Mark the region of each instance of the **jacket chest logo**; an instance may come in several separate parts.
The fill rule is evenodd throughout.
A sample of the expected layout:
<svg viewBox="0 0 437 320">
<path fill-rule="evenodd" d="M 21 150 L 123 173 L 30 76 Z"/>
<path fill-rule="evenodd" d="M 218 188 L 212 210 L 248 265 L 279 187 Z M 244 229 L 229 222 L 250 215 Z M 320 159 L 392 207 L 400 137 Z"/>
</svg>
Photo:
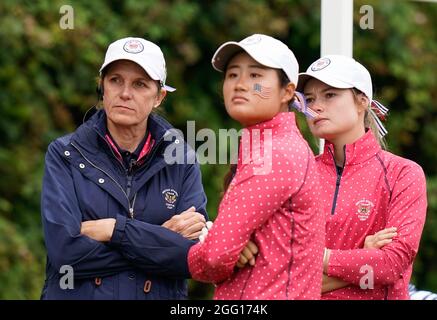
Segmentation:
<svg viewBox="0 0 437 320">
<path fill-rule="evenodd" d="M 176 191 L 173 189 L 166 189 L 162 191 L 162 192 L 166 205 L 167 208 L 169 209 L 173 209 L 175 206 L 176 200 L 177 202 L 178 195 L 177 191 Z"/>
<path fill-rule="evenodd" d="M 373 204 L 370 200 L 362 199 L 364 200 L 361 200 L 356 203 L 357 209 L 357 215 L 360 221 L 364 221 L 368 219 L 372 209 L 374 205 Z"/>
</svg>

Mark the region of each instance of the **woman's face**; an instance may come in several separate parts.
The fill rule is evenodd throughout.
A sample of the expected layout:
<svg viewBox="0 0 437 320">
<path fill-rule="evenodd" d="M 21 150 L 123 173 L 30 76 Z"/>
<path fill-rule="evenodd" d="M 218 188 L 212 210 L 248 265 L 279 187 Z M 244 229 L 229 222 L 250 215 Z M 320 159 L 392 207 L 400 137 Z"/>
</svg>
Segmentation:
<svg viewBox="0 0 437 320">
<path fill-rule="evenodd" d="M 159 106 L 166 94 L 165 90 L 161 90 L 159 95 L 156 81 L 151 79 L 145 71 L 136 63 L 126 60 L 118 60 L 109 65 L 105 76 L 103 80 L 103 86 L 104 90 L 103 103 L 108 121 L 108 125 L 112 125 L 126 127 L 146 127 L 147 119 L 153 109 Z"/>
<path fill-rule="evenodd" d="M 313 135 L 319 138 L 323 138 L 332 142 L 339 140 L 346 143 L 350 143 L 356 140 L 365 132 L 364 127 L 364 118 L 366 107 L 366 103 L 364 100 L 362 105 L 357 105 L 352 89 L 342 89 L 334 88 L 318 80 L 313 78 L 306 83 L 304 89 L 304 94 L 306 98 L 308 106 L 319 114 L 315 118 L 307 120 L 308 124 Z"/>
<path fill-rule="evenodd" d="M 280 112 L 284 112 L 288 110 L 288 106 L 287 101 L 291 99 L 294 93 L 294 88 L 291 84 L 286 88 L 281 88 L 277 70 L 263 66 L 257 62 L 246 53 L 242 52 L 233 57 L 229 62 L 226 70 L 223 88 L 224 101 L 227 112 L 231 117 L 245 126 L 248 126 L 265 121 L 270 120 Z"/>
</svg>

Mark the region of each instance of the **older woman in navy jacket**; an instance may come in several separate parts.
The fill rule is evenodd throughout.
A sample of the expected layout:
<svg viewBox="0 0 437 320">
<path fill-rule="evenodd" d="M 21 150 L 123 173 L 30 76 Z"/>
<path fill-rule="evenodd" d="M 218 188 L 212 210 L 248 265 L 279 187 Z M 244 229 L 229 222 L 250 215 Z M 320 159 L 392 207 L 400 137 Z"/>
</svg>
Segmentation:
<svg viewBox="0 0 437 320">
<path fill-rule="evenodd" d="M 195 160 L 195 153 L 185 142 L 172 131 L 172 125 L 151 111 L 159 106 L 168 92 L 175 90 L 165 84 L 166 76 L 165 60 L 160 48 L 151 42 L 140 38 L 125 38 L 114 42 L 108 48 L 100 73 L 100 83 L 99 88 L 103 102 L 103 110 L 99 110 L 73 133 L 55 140 L 49 146 L 46 158 L 42 198 L 42 215 L 47 253 L 46 280 L 42 294 L 42 299 L 182 299 L 187 297 L 186 277 L 190 277 L 187 264 L 187 252 L 198 237 L 207 217 L 205 209 L 206 198 L 202 185 L 199 167 Z M 168 149 L 181 157 L 169 162 Z M 66 283 L 65 276 L 72 276 L 73 283 Z M 71 275 L 64 274 L 65 270 L 71 271 Z"/>
</svg>

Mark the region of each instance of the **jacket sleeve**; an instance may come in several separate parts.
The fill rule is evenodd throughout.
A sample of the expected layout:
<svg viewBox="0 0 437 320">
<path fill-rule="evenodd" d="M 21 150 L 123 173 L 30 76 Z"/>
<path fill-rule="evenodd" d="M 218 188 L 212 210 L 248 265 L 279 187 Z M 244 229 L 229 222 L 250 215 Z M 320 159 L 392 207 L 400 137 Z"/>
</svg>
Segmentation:
<svg viewBox="0 0 437 320">
<path fill-rule="evenodd" d="M 121 215 L 117 215 L 115 229 L 112 237 L 110 243 L 121 251 L 126 258 L 138 267 L 155 274 L 161 274 L 172 277 L 181 278 L 189 278 L 190 276 L 188 269 L 187 257 L 189 248 L 197 242 L 186 239 L 180 235 L 161 226 L 153 225 L 134 219 L 128 219 Z M 194 205 L 197 212 L 203 213 L 207 219 L 206 206 L 206 198 L 202 184 L 200 170 L 198 164 L 188 166 L 184 172 L 182 190 L 177 208 L 181 212 Z"/>
<path fill-rule="evenodd" d="M 75 188 L 69 166 L 59 153 L 64 151 L 54 143 L 49 145 L 45 161 L 45 172 L 43 180 L 41 208 L 42 222 L 44 229 L 45 243 L 49 260 L 55 269 L 59 271 L 62 265 L 70 265 L 73 269 L 75 278 L 84 278 L 109 275 L 124 270 L 132 268 L 132 264 L 118 252 L 107 245 L 80 234 L 82 217 L 75 192 Z"/>
<path fill-rule="evenodd" d="M 417 253 L 426 215 L 427 202 L 425 177 L 421 167 L 414 163 L 413 165 L 405 166 L 401 171 L 393 188 L 386 227 L 397 227 L 397 235 L 390 244 L 378 249 L 331 250 L 328 268 L 328 276 L 336 277 L 359 286 L 362 277 L 369 274 L 370 269 L 373 273 L 374 285 L 390 285 L 399 280 L 412 264 Z"/>
<path fill-rule="evenodd" d="M 187 165 L 187 167 L 182 178 L 183 184 L 181 189 L 182 191 L 180 198 L 177 205 L 176 212 L 180 213 L 188 209 L 192 206 L 196 207 L 196 212 L 202 213 L 207 221 L 209 219 L 206 210 L 207 198 L 203 189 L 201 173 L 200 168 L 198 163 Z"/>
<path fill-rule="evenodd" d="M 288 163 L 285 159 L 273 164 L 273 169 L 267 175 L 255 175 L 257 169 L 254 163 L 240 166 L 220 205 L 218 215 L 204 242 L 195 245 L 189 250 L 188 260 L 190 271 L 193 279 L 206 282 L 219 283 L 229 278 L 232 274 L 240 254 L 250 239 L 253 232 L 261 226 L 282 204 L 284 200 L 289 197 L 293 190 L 290 178 L 280 178 L 273 172 L 282 168 L 277 164 L 281 161 L 284 171 Z M 266 187 L 271 188 L 272 192 L 265 192 Z M 257 184 L 262 182 L 263 190 Z"/>
</svg>

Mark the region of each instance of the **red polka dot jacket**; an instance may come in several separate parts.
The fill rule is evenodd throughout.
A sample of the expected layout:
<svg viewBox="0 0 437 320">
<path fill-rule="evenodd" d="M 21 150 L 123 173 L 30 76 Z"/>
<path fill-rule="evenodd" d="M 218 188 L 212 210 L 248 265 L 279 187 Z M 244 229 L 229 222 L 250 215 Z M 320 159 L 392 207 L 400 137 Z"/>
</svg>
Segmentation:
<svg viewBox="0 0 437 320">
<path fill-rule="evenodd" d="M 322 201 L 327 220 L 326 229 L 326 247 L 332 249 L 328 266 L 328 276 L 336 277 L 351 283 L 350 286 L 323 294 L 322 299 L 408 299 L 408 285 L 412 272 L 413 261 L 417 253 L 425 218 L 427 205 L 425 176 L 420 166 L 411 161 L 382 150 L 370 130 L 355 143 L 345 146 L 345 163 L 342 172 L 337 172 L 333 156 L 333 145 L 327 141 L 323 154 L 316 159 L 320 170 L 322 190 Z M 365 237 L 388 227 L 397 227 L 397 235 L 391 243 L 379 249 L 363 249 Z"/>
<path fill-rule="evenodd" d="M 239 155 L 236 173 L 219 207 L 218 215 L 203 244 L 197 244 L 190 248 L 188 257 L 189 269 L 194 279 L 217 284 L 214 299 L 320 299 L 325 220 L 324 215 L 320 209 L 318 175 L 314 157 L 312 152 L 296 126 L 294 113 L 281 113 L 270 120 L 247 128 L 243 132 L 239 149 Z M 235 267 L 241 252 L 250 239 L 260 248 L 254 266 L 248 265 L 241 269 Z"/>
</svg>

